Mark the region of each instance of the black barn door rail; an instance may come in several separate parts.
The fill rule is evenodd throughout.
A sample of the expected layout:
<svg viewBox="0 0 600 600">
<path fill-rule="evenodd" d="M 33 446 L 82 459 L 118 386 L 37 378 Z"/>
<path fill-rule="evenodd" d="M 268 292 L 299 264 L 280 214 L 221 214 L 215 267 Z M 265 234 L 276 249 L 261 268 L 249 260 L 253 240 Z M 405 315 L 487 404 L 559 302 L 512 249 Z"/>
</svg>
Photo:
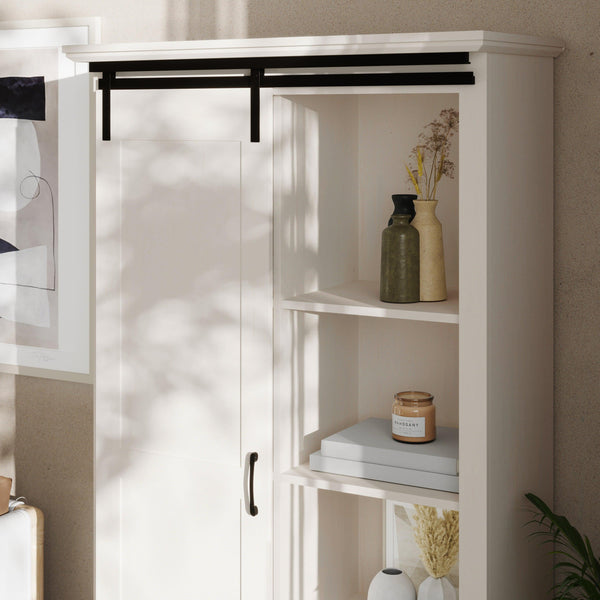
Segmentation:
<svg viewBox="0 0 600 600">
<path fill-rule="evenodd" d="M 308 69 L 312 68 L 410 66 L 435 65 L 462 65 L 470 63 L 468 53 L 464 52 L 449 53 L 428 53 L 292 56 L 253 58 L 255 57 L 190 59 L 144 60 L 90 62 L 90 72 L 102 72 L 102 78 L 98 81 L 103 100 L 102 117 L 102 140 L 111 140 L 111 91 L 116 90 L 168 89 L 250 88 L 251 142 L 258 142 L 260 138 L 260 89 L 280 87 L 397 86 L 432 85 L 470 85 L 476 82 L 472 71 L 456 71 L 383 73 L 265 74 L 265 69 Z M 249 74 L 204 76 L 137 76 L 137 73 L 179 71 L 207 71 L 212 70 L 232 70 L 249 71 Z M 135 72 L 136 77 L 116 76 L 120 74 Z"/>
</svg>

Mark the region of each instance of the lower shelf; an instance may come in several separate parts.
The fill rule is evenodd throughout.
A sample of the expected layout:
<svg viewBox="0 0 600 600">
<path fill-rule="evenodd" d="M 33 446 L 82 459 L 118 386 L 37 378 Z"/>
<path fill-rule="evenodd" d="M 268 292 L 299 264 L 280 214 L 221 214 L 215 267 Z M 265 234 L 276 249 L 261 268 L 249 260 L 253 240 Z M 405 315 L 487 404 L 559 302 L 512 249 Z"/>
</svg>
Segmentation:
<svg viewBox="0 0 600 600">
<path fill-rule="evenodd" d="M 416 504 L 423 504 L 444 509 L 459 510 L 459 495 L 454 493 L 376 481 L 347 476 L 312 471 L 307 462 L 277 476 L 276 481 L 284 483 L 334 491 L 386 500 Z"/>
</svg>

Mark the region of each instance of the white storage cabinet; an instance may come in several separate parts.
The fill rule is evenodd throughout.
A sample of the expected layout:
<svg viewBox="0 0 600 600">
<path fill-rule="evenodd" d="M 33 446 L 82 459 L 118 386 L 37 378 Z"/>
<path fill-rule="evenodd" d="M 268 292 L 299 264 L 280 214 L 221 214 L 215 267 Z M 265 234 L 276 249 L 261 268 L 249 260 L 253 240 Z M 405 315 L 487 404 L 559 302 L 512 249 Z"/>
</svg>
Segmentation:
<svg viewBox="0 0 600 600">
<path fill-rule="evenodd" d="M 175 577 L 180 598 L 215 597 L 225 560 L 233 582 L 221 598 L 296 600 L 363 600 L 371 578 L 385 563 L 383 520 L 386 499 L 460 510 L 460 596 L 462 600 L 543 599 L 550 584 L 549 565 L 539 547 L 526 540 L 526 490 L 552 499 L 553 447 L 553 59 L 563 48 L 558 40 L 483 32 L 442 33 L 190 42 L 69 48 L 72 60 L 96 63 L 136 60 L 166 61 L 184 59 L 443 53 L 468 53 L 468 64 L 307 67 L 301 73 L 473 73 L 474 84 L 446 82 L 405 85 L 308 85 L 265 87 L 254 93 L 254 116 L 260 114 L 260 143 L 250 143 L 250 95 L 247 89 L 115 91 L 112 95 L 112 142 L 100 142 L 97 255 L 98 266 L 97 441 L 97 538 L 98 600 L 135 597 L 141 571 L 161 592 L 148 585 L 143 598 L 161 598 Z M 460 110 L 460 129 L 453 146 L 457 177 L 440 185 L 438 215 L 443 224 L 449 296 L 446 302 L 393 305 L 378 302 L 380 235 L 392 210 L 391 193 L 411 192 L 403 167 L 420 131 L 447 106 Z M 412 387 L 434 393 L 439 425 L 459 427 L 460 492 L 456 494 L 312 472 L 306 462 L 323 438 L 368 417 L 389 417 L 394 392 Z M 184 524 L 161 532 L 160 552 L 144 532 L 168 494 Z M 248 453 L 258 451 L 256 490 L 259 515 L 250 517 L 247 508 Z M 170 229 L 168 260 L 147 250 L 166 221 Z M 192 565 L 199 555 L 216 575 L 202 583 Z M 167 271 L 166 286 L 148 304 L 147 291 Z M 214 481 L 229 498 L 207 502 Z M 201 254 L 193 285 L 172 272 L 192 272 Z M 213 312 L 193 314 L 200 294 Z M 159 568 L 147 570 L 172 555 L 186 557 Z M 267 69 L 265 75 L 299 73 L 287 68 Z M 161 377 L 147 378 L 149 360 L 155 373 L 162 363 Z M 106 324 L 118 325 L 126 336 L 109 333 Z M 168 472 L 167 489 L 152 479 Z M 177 239 L 190 244 L 182 261 Z M 181 211 L 177 199 L 187 193 L 190 199 Z M 191 347 L 200 354 L 197 360 L 180 349 Z M 218 358 L 223 352 L 236 359 L 229 365 Z M 219 527 L 228 538 L 224 547 L 218 541 Z M 165 492 L 160 504 L 147 498 Z M 201 225 L 196 239 L 190 221 Z M 199 535 L 184 536 L 189 526 Z M 138 335 L 158 326 L 154 335 Z"/>
</svg>

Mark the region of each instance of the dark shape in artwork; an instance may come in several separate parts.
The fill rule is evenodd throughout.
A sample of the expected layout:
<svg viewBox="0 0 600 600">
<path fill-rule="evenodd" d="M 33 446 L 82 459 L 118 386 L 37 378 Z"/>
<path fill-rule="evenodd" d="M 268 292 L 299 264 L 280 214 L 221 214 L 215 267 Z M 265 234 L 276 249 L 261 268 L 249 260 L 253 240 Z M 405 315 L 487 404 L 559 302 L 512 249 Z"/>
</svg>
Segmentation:
<svg viewBox="0 0 600 600">
<path fill-rule="evenodd" d="M 11 118 L 45 121 L 45 85 L 43 76 L 37 77 L 6 77 L 0 78 L 0 118 Z"/>
<path fill-rule="evenodd" d="M 9 252 L 18 251 L 18 248 L 1 238 L 0 239 L 0 254 Z"/>
</svg>

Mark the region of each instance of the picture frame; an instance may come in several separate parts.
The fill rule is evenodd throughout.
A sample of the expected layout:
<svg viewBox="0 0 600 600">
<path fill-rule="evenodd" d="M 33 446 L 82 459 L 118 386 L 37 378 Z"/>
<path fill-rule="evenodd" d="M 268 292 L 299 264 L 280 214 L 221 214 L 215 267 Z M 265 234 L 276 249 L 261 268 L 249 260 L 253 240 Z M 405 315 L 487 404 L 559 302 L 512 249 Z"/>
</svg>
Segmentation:
<svg viewBox="0 0 600 600">
<path fill-rule="evenodd" d="M 400 569 L 408 575 L 417 589 L 422 582 L 427 578 L 428 574 L 420 559 L 419 550 L 414 540 L 412 529 L 414 523 L 413 518 L 415 510 L 415 505 L 408 503 L 386 500 L 385 505 L 385 567 Z M 450 571 L 448 578 L 454 587 L 458 598 L 459 594 L 459 562 L 457 562 Z"/>
<path fill-rule="evenodd" d="M 68 59 L 61 48 L 66 45 L 99 43 L 100 18 L 77 18 L 0 22 L 0 87 L 41 79 L 44 112 L 29 119 L 13 111 L 20 98 L 12 101 L 12 109 L 2 111 L 2 99 L 9 105 L 10 90 L 0 89 L 0 156 L 7 167 L 0 171 L 0 371 L 41 377 L 88 382 L 91 376 L 91 245 L 93 191 L 91 162 L 95 160 L 90 93 L 91 80 L 86 67 Z"/>
</svg>

